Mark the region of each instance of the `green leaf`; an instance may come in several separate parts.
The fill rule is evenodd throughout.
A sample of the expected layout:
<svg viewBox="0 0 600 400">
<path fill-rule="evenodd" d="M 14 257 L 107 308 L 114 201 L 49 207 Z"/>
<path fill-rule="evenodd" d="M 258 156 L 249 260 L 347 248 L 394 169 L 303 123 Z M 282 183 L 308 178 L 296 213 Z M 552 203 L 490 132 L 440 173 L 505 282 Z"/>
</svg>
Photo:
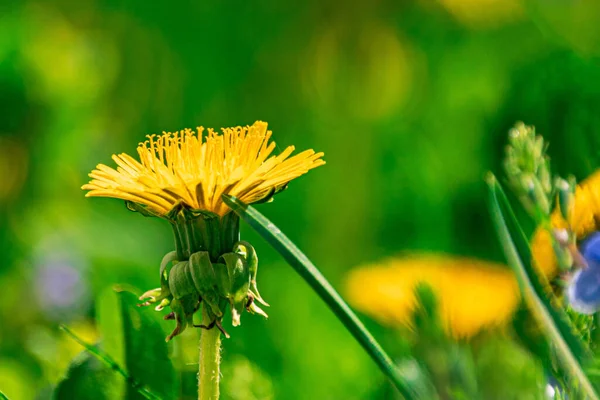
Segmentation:
<svg viewBox="0 0 600 400">
<path fill-rule="evenodd" d="M 545 370 L 545 373 L 549 376 L 554 376 L 559 382 L 565 382 L 568 377 L 562 366 L 558 365 L 554 362 L 554 355 L 549 339 L 538 323 L 531 309 L 523 302 L 515 314 L 512 323 L 513 328 L 520 341 L 519 344 L 525 347 L 536 359 L 540 361 Z"/>
<path fill-rule="evenodd" d="M 56 387 L 53 398 L 57 400 L 85 399 L 94 400 L 103 400 L 115 398 L 122 398 L 123 390 L 122 379 L 119 383 L 117 375 L 108 367 L 99 360 L 86 352 L 82 352 L 73 360 L 67 372 L 66 376 Z"/>
<path fill-rule="evenodd" d="M 490 210 L 492 218 L 509 264 L 515 273 L 522 293 L 533 313 L 555 347 L 559 359 L 574 380 L 579 383 L 581 389 L 589 398 L 597 400 L 600 399 L 582 368 L 581 363 L 588 358 L 588 352 L 584 344 L 574 333 L 565 313 L 552 305 L 536 271 L 531 262 L 532 258 L 528 242 L 513 212 L 503 191 L 494 176 L 488 177 Z M 508 220 L 504 216 L 503 209 L 507 210 Z M 503 204 L 499 202 L 499 197 Z"/>
<path fill-rule="evenodd" d="M 295 270 L 311 287 L 329 307 L 380 368 L 390 379 L 403 396 L 408 400 L 415 398 L 414 389 L 407 384 L 399 370 L 393 362 L 347 304 L 312 262 L 270 221 L 255 209 L 232 196 L 224 195 L 222 197 L 225 203 L 263 237 Z"/>
<path fill-rule="evenodd" d="M 95 356 L 94 360 L 101 363 L 105 366 L 122 376 L 128 384 L 138 392 L 143 398 L 151 400 L 158 400 L 162 399 L 145 386 L 131 376 L 109 355 L 97 347 L 86 342 L 65 326 L 61 324 L 60 329 L 85 348 L 89 354 L 81 354 L 81 362 L 76 358 L 69 372 L 68 377 L 63 381 L 68 383 L 63 387 L 59 384 L 58 390 L 55 394 L 58 392 L 60 396 L 64 396 L 68 399 L 73 398 L 72 393 L 82 393 L 87 398 L 112 398 L 116 396 L 123 398 L 123 391 L 121 387 L 114 384 L 114 374 L 108 375 L 106 369 L 101 369 L 101 365 L 91 360 L 88 362 L 86 356 Z M 87 393 L 91 391 L 93 394 Z"/>
<path fill-rule="evenodd" d="M 159 322 L 160 314 L 149 308 L 141 308 L 137 306 L 138 300 L 134 294 L 120 289 L 111 289 L 101 294 L 98 301 L 98 320 L 99 328 L 103 338 L 103 350 L 114 358 L 115 362 L 124 367 L 128 374 L 140 383 L 145 385 L 160 397 L 168 399 L 177 397 L 179 384 L 175 370 L 169 356 L 169 351 L 164 339 L 165 333 L 162 329 Z M 125 398 L 138 400 L 144 397 L 131 385 L 125 385 Z"/>
<path fill-rule="evenodd" d="M 0 392 L 0 400 L 9 400 L 7 396 L 1 391 Z"/>
</svg>

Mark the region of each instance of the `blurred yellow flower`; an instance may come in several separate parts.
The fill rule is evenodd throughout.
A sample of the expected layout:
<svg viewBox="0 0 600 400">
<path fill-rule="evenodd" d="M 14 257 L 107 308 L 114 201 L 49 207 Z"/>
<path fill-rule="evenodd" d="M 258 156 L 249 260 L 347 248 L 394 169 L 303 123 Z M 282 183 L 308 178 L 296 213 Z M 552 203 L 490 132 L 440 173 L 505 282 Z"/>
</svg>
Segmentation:
<svg viewBox="0 0 600 400">
<path fill-rule="evenodd" d="M 456 338 L 469 338 L 485 328 L 503 325 L 508 321 L 519 304 L 520 298 L 518 285 L 511 271 L 499 264 L 462 257 L 428 254 L 415 254 L 406 257 L 392 258 L 382 262 L 361 267 L 351 272 L 347 281 L 346 293 L 351 304 L 358 309 L 384 324 L 391 326 L 411 326 L 413 311 L 416 305 L 414 289 L 421 283 L 429 285 L 436 295 L 439 303 L 441 322 L 448 333 Z"/>
<path fill-rule="evenodd" d="M 475 28 L 488 28 L 498 26 L 511 21 L 517 20 L 524 15 L 523 0 L 437 0 L 443 7 L 458 20 L 465 25 Z"/>
<path fill-rule="evenodd" d="M 552 213 L 551 219 L 553 227 L 560 229 L 570 227 L 573 231 L 578 239 L 582 239 L 591 233 L 597 230 L 600 226 L 596 221 L 600 221 L 600 171 L 599 169 L 577 186 L 574 197 L 574 203 L 569 222 L 564 220 L 558 208 Z M 534 234 L 531 242 L 532 254 L 537 269 L 546 276 L 552 278 L 558 271 L 558 263 L 552 245 L 552 239 L 549 232 L 542 228 L 538 228 Z"/>
<path fill-rule="evenodd" d="M 125 153 L 112 156 L 118 166 L 116 170 L 100 163 L 89 175 L 93 180 L 81 188 L 89 191 L 85 196 L 113 197 L 138 203 L 164 216 L 179 203 L 183 203 L 194 209 L 209 211 L 222 216 L 228 213 L 229 209 L 221 200 L 222 193 L 232 195 L 249 204 L 262 200 L 284 188 L 288 182 L 325 163 L 322 159 L 323 154 L 308 150 L 291 157 L 294 147 L 289 145 L 280 155 L 269 157 L 275 148 L 275 142 L 269 142 L 272 132 L 267 129 L 267 123 L 258 120 L 251 127 L 222 128 L 222 135 L 209 128 L 207 134 L 203 137 L 203 127 L 197 128 L 197 133 L 189 129 L 157 135 L 149 135 L 148 140 L 138 146 L 138 152 L 141 163 Z"/>
</svg>

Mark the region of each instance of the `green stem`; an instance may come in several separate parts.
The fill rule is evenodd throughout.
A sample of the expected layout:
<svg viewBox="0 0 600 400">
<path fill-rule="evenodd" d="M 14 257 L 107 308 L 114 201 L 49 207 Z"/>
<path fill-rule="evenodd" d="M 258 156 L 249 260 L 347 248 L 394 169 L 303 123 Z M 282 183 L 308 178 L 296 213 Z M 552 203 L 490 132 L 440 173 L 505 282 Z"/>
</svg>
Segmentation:
<svg viewBox="0 0 600 400">
<path fill-rule="evenodd" d="M 302 277 L 330 308 L 347 329 L 362 346 L 383 372 L 387 375 L 404 398 L 408 400 L 415 398 L 413 389 L 404 379 L 392 360 L 366 328 L 343 299 L 312 262 L 270 221 L 255 209 L 232 196 L 223 195 L 223 199 L 227 205 L 261 235 L 296 271 Z"/>
<path fill-rule="evenodd" d="M 220 364 L 221 331 L 214 326 L 212 329 L 203 329 L 201 333 L 199 358 L 198 395 L 198 400 L 217 400 L 219 397 Z M 202 307 L 202 324 L 208 326 L 212 321 L 204 307 Z"/>
<path fill-rule="evenodd" d="M 526 270 L 511 234 L 496 194 L 500 192 L 504 196 L 503 191 L 492 174 L 487 179 L 490 190 L 490 205 L 491 215 L 501 244 L 508 262 L 515 273 L 522 293 L 542 326 L 544 327 L 549 338 L 554 345 L 559 359 L 575 381 L 579 383 L 581 390 L 585 393 L 585 397 L 594 400 L 600 400 L 593 386 L 580 365 L 580 361 L 573 353 L 567 341 L 561 332 L 550 310 L 544 303 Z M 511 211 L 510 217 L 515 218 Z M 521 235 L 520 228 L 517 234 Z M 506 197 L 502 199 L 507 202 Z M 534 279 L 538 277 L 531 275 Z M 544 292 L 540 291 L 542 297 Z"/>
</svg>

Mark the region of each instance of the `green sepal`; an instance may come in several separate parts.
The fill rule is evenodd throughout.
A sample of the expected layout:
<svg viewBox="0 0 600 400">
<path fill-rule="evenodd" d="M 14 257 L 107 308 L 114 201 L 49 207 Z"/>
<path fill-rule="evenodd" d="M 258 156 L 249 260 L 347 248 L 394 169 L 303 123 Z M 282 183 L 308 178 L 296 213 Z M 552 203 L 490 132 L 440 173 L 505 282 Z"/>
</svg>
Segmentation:
<svg viewBox="0 0 600 400">
<path fill-rule="evenodd" d="M 247 311 L 253 314 L 258 314 L 264 317 L 264 318 L 268 318 L 268 314 L 258 306 L 255 302 L 251 302 L 247 308 L 246 307 Z"/>
<path fill-rule="evenodd" d="M 161 262 L 160 269 L 160 282 L 162 291 L 165 292 L 169 291 L 170 294 L 169 282 L 168 284 L 170 272 L 173 266 L 173 262 L 178 261 L 177 256 L 177 251 L 171 251 L 164 256 Z"/>
<path fill-rule="evenodd" d="M 171 221 L 175 221 L 178 214 L 185 208 L 185 204 L 180 200 L 179 199 L 170 211 L 169 209 L 169 212 L 165 214 L 165 218 Z"/>
<path fill-rule="evenodd" d="M 245 241 L 240 241 L 235 244 L 234 248 L 235 252 L 241 255 L 245 258 L 248 268 L 250 276 L 250 284 L 249 289 L 256 300 L 263 305 L 268 307 L 270 305 L 261 297 L 257 287 L 257 281 L 258 259 L 257 254 L 253 246 L 249 243 Z"/>
<path fill-rule="evenodd" d="M 168 284 L 171 292 L 175 299 L 180 300 L 185 296 L 196 292 L 196 288 L 192 279 L 190 272 L 190 261 L 183 261 L 177 263 L 171 270 L 168 277 Z"/>
<path fill-rule="evenodd" d="M 229 298 L 232 315 L 232 325 L 236 326 L 240 325 L 240 317 L 248 301 L 248 294 L 250 283 L 250 274 L 245 260 L 240 254 L 234 253 L 227 253 L 220 256 L 227 268 L 230 284 L 230 294 Z"/>
<path fill-rule="evenodd" d="M 200 306 L 200 297 L 195 293 L 186 296 L 181 299 L 181 303 L 184 309 L 184 315 L 186 319 L 188 325 L 193 325 L 193 316 L 198 310 Z"/>
<path fill-rule="evenodd" d="M 127 200 L 126 199 L 125 204 L 128 210 L 135 212 L 139 212 L 141 214 L 146 217 L 153 217 L 164 218 L 162 215 L 140 204 L 136 203 L 132 201 Z"/>
<path fill-rule="evenodd" d="M 156 311 L 161 311 L 165 306 L 169 305 L 173 297 L 169 291 L 165 292 L 160 288 L 155 288 L 157 289 L 152 289 L 142 294 L 139 298 L 139 300 L 147 300 L 137 306 L 148 306 L 154 303 L 159 302 L 159 303 L 155 308 Z"/>
<path fill-rule="evenodd" d="M 200 306 L 199 299 L 195 292 L 181 298 L 175 299 L 171 302 L 171 309 L 174 313 L 174 318 L 176 322 L 176 326 L 172 333 L 166 338 L 167 343 L 174 337 L 180 334 L 186 329 L 188 325 L 193 325 L 193 316 Z"/>
<path fill-rule="evenodd" d="M 187 325 L 187 319 L 185 315 L 184 307 L 180 299 L 174 299 L 170 305 L 171 309 L 174 313 L 176 324 L 176 326 L 172 333 L 167 336 L 166 341 L 168 342 L 174 337 L 180 334 L 186 329 Z"/>
<path fill-rule="evenodd" d="M 189 263 L 190 263 L 189 271 L 195 288 L 200 295 L 203 302 L 209 306 L 213 314 L 218 317 L 222 317 L 223 313 L 219 306 L 219 298 L 217 286 L 217 279 L 211 262 L 209 253 L 205 251 L 201 251 L 191 255 Z"/>
<path fill-rule="evenodd" d="M 229 277 L 229 273 L 226 265 L 222 263 L 213 263 L 213 269 L 215 273 L 218 293 L 222 298 L 226 298 L 228 299 L 231 295 L 231 282 Z"/>
<path fill-rule="evenodd" d="M 154 303 L 160 303 L 154 308 L 158 311 L 160 311 L 169 304 L 172 297 L 168 282 L 168 278 L 173 261 L 177 261 L 177 253 L 173 251 L 166 254 L 161 261 L 160 272 L 160 282 L 161 286 L 160 288 L 152 289 L 146 292 L 139 297 L 139 300 L 147 300 L 139 306 L 148 306 Z"/>
<path fill-rule="evenodd" d="M 155 308 L 156 311 L 162 311 L 166 306 L 170 305 L 170 303 L 173 298 L 174 297 L 170 296 L 168 297 L 163 299 Z"/>
</svg>

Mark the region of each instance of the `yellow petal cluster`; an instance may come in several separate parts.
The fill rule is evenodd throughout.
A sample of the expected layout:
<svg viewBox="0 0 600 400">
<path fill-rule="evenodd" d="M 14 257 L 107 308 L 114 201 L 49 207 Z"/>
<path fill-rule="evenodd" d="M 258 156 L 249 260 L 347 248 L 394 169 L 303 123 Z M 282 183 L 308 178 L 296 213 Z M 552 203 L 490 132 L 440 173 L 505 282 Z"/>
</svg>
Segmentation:
<svg viewBox="0 0 600 400">
<path fill-rule="evenodd" d="M 257 121 L 251 126 L 222 129 L 220 134 L 209 128 L 204 135 L 204 127 L 197 128 L 197 132 L 187 129 L 172 133 L 168 132 L 161 135 L 149 135 L 147 140 L 138 146 L 139 161 L 125 153 L 112 156 L 117 165 L 116 169 L 100 164 L 90 174 L 92 181 L 81 188 L 89 191 L 85 196 L 110 197 L 131 201 L 145 206 L 161 215 L 165 215 L 179 203 L 183 203 L 195 209 L 213 212 L 221 216 L 231 211 L 221 200 L 222 194 L 228 194 L 236 197 L 248 204 L 262 200 L 273 192 L 283 188 L 288 182 L 325 163 L 322 159 L 323 153 L 316 153 L 311 149 L 290 157 L 295 147 L 289 146 L 279 155 L 271 155 L 276 146 L 270 139 L 272 133 L 265 122 Z"/>
<path fill-rule="evenodd" d="M 568 221 L 564 221 L 559 209 L 555 210 L 551 217 L 552 226 L 559 229 L 570 227 L 573 231 L 578 239 L 582 239 L 591 233 L 597 230 L 600 226 L 597 221 L 600 221 L 600 170 L 598 170 L 580 184 L 575 190 L 573 210 Z M 534 263 L 540 272 L 550 278 L 556 275 L 558 271 L 558 263 L 552 245 L 552 239 L 549 232 L 542 228 L 536 230 L 531 241 L 531 246 Z"/>
<path fill-rule="evenodd" d="M 415 254 L 405 257 L 389 259 L 375 264 L 363 266 L 352 271 L 348 277 L 346 291 L 350 303 L 359 310 L 383 324 L 395 327 L 404 326 L 411 327 L 413 313 L 416 306 L 415 287 L 420 284 L 427 284 L 436 295 L 440 309 L 439 314 L 446 332 L 456 338 L 469 338 L 484 329 L 502 325 L 509 320 L 519 304 L 520 298 L 518 285 L 511 271 L 506 267 L 499 264 L 474 259 L 453 256 L 429 254 Z"/>
</svg>

